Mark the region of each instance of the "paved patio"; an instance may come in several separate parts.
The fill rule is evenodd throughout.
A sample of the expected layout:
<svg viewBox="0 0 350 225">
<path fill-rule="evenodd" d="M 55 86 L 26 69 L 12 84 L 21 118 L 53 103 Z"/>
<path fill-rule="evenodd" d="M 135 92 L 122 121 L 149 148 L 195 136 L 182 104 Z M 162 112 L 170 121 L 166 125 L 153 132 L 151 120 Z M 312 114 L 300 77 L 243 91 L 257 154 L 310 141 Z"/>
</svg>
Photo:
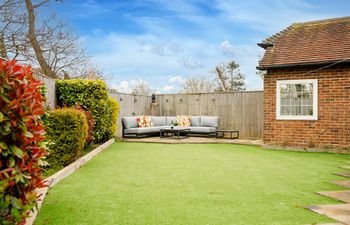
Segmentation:
<svg viewBox="0 0 350 225">
<path fill-rule="evenodd" d="M 182 139 L 178 139 L 169 137 L 165 138 L 161 138 L 157 136 L 157 137 L 134 138 L 124 138 L 123 141 L 128 142 L 152 143 L 156 143 L 175 144 L 206 144 L 224 143 L 233 144 L 239 144 L 256 145 L 261 146 L 264 142 L 260 139 L 240 139 L 242 138 L 236 139 L 220 138 L 198 137 L 191 137 Z"/>
</svg>

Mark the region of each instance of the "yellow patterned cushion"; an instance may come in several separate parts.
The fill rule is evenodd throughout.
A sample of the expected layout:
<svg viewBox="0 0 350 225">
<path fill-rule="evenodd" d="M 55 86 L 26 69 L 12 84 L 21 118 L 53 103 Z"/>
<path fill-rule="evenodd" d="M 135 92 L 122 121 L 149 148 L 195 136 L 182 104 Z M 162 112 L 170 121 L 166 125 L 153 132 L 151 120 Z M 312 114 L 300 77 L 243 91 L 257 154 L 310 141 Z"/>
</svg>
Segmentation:
<svg viewBox="0 0 350 225">
<path fill-rule="evenodd" d="M 138 127 L 149 127 L 153 126 L 152 121 L 151 123 L 151 118 L 150 116 L 146 116 L 142 115 L 143 116 L 137 116 L 137 119 Z"/>
<path fill-rule="evenodd" d="M 176 121 L 177 119 L 178 126 L 191 126 L 191 118 L 190 116 L 182 115 L 181 116 L 177 116 Z"/>
</svg>

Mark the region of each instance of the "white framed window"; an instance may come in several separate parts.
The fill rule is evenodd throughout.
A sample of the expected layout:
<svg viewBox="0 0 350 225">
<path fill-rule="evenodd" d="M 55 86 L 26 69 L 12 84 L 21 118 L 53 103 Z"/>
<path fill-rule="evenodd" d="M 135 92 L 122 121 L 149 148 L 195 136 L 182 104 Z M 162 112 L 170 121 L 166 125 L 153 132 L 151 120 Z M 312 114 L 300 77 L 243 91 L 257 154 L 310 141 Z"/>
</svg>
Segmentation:
<svg viewBox="0 0 350 225">
<path fill-rule="evenodd" d="M 276 120 L 318 120 L 318 90 L 317 83 L 318 85 L 316 78 L 311 80 L 281 80 L 277 81 L 276 94 Z"/>
</svg>

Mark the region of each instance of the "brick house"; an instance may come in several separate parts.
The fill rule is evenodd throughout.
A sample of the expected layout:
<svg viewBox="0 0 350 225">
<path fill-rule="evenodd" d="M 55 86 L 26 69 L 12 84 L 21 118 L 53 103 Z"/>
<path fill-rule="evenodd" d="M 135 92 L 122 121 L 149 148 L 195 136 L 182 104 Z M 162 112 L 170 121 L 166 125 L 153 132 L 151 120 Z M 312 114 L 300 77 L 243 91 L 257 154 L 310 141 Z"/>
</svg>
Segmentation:
<svg viewBox="0 0 350 225">
<path fill-rule="evenodd" d="M 266 39 L 257 45 L 265 49 L 265 53 L 257 68 L 266 71 L 264 78 L 264 131 L 263 138 L 266 145 L 288 146 L 292 147 L 326 149 L 331 148 L 350 149 L 350 17 L 339 18 L 301 23 L 296 23 L 282 31 Z"/>
</svg>

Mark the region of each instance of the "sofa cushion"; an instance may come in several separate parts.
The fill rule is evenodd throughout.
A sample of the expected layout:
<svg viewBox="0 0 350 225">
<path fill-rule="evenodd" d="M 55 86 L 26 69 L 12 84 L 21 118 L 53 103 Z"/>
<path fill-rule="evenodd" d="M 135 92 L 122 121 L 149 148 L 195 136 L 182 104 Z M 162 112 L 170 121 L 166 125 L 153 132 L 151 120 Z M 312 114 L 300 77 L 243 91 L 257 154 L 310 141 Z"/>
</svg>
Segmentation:
<svg viewBox="0 0 350 225">
<path fill-rule="evenodd" d="M 130 128 L 134 128 L 138 127 L 137 121 L 137 117 L 133 116 L 135 117 L 124 117 L 122 118 L 122 122 L 124 126 L 126 129 Z"/>
<path fill-rule="evenodd" d="M 140 128 L 142 127 L 137 128 L 133 128 L 125 129 L 124 132 L 126 134 L 142 134 L 155 133 L 160 132 L 160 128 L 162 127 L 158 126 L 156 127 L 146 127 Z"/>
<path fill-rule="evenodd" d="M 219 125 L 219 117 L 217 116 L 201 116 L 201 126 L 206 127 L 213 127 L 217 128 Z"/>
<path fill-rule="evenodd" d="M 152 127 L 153 125 L 151 119 L 151 118 L 152 117 L 143 115 L 141 116 L 137 116 L 137 119 L 138 127 Z"/>
<path fill-rule="evenodd" d="M 176 119 L 179 127 L 180 126 L 182 127 L 191 126 L 191 117 L 186 115 L 179 115 L 181 116 L 177 116 Z"/>
<path fill-rule="evenodd" d="M 191 119 L 191 126 L 199 127 L 200 125 L 200 116 L 192 116 Z"/>
<path fill-rule="evenodd" d="M 174 116 L 167 116 L 166 119 L 166 125 L 171 126 L 172 124 L 171 123 L 172 121 L 176 122 L 176 117 Z"/>
<path fill-rule="evenodd" d="M 166 117 L 155 116 L 151 116 L 151 119 L 153 126 L 165 126 L 166 124 Z"/>
<path fill-rule="evenodd" d="M 190 127 L 189 128 L 191 133 L 215 133 L 217 129 L 214 127 L 196 127 L 192 126 Z"/>
</svg>

